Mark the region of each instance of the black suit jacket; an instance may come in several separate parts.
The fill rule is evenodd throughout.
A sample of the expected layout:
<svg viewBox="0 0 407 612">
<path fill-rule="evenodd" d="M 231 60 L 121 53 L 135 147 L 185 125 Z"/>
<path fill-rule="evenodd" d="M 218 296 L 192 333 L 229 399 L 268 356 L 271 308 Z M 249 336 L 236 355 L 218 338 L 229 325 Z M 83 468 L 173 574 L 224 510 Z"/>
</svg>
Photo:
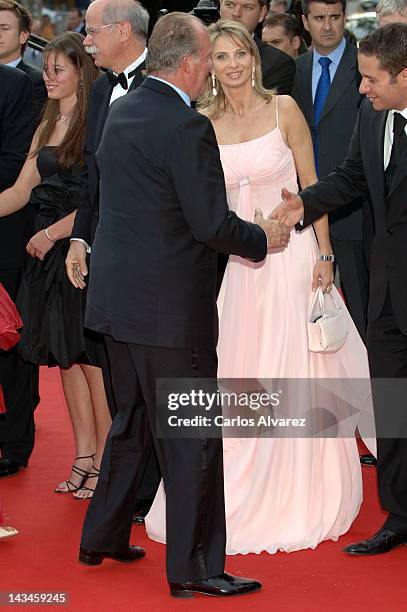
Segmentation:
<svg viewBox="0 0 407 612">
<path fill-rule="evenodd" d="M 34 93 L 36 101 L 36 112 L 38 120 L 40 120 L 47 102 L 48 98 L 47 92 L 43 78 L 43 74 L 41 70 L 28 64 L 21 60 L 16 67 L 26 73 L 30 78 L 33 84 L 34 89 Z"/>
<path fill-rule="evenodd" d="M 318 164 L 319 176 L 323 177 L 330 173 L 335 167 L 343 163 L 347 153 L 363 97 L 359 92 L 361 78 L 358 68 L 356 47 L 347 43 L 345 49 L 331 85 L 328 96 L 321 115 L 318 128 Z M 315 132 L 312 91 L 312 76 L 313 52 L 311 51 L 296 58 L 296 73 L 292 95 L 302 111 L 312 134 Z M 330 230 L 332 237 L 341 240 L 361 240 L 363 224 L 362 201 L 360 198 L 330 215 Z"/>
<path fill-rule="evenodd" d="M 112 86 L 106 74 L 102 74 L 94 83 L 91 94 L 88 111 L 84 156 L 88 173 L 83 175 L 81 205 L 77 211 L 71 237 L 81 238 L 91 245 L 98 221 L 99 211 L 99 170 L 96 160 L 96 154 L 101 138 L 109 110 L 109 104 L 112 91 Z M 139 66 L 129 89 L 129 93 L 138 87 L 144 79 L 142 71 L 146 67 L 144 63 Z"/>
<path fill-rule="evenodd" d="M 303 198 L 305 210 L 304 223 L 308 225 L 324 213 L 346 205 L 357 195 L 362 196 L 368 191 L 371 199 L 375 226 L 375 233 L 370 266 L 370 287 L 368 316 L 369 320 L 376 320 L 381 313 L 388 286 L 396 320 L 403 333 L 407 334 L 407 278 L 405 267 L 407 236 L 407 153 L 398 167 L 388 198 L 385 193 L 384 162 L 384 134 L 387 112 L 376 112 L 367 98 L 362 104 L 348 153 L 343 165 L 314 185 L 299 193 Z"/>
<path fill-rule="evenodd" d="M 291 94 L 295 75 L 296 68 L 295 63 L 292 57 L 276 48 L 262 41 L 256 34 L 254 38 L 260 54 L 263 82 L 264 87 L 268 89 L 276 89 L 278 94 Z"/>
<path fill-rule="evenodd" d="M 36 125 L 35 106 L 33 87 L 30 78 L 20 71 L 10 67 L 0 65 L 0 192 L 14 184 L 26 159 Z M 11 215 L 0 219 L 0 269 L 17 268 L 24 264 L 25 248 L 32 225 L 32 220 L 30 206 L 25 208 Z"/>
<path fill-rule="evenodd" d="M 110 110 L 97 155 L 101 178 L 100 191 L 100 217 L 93 246 L 87 302 L 86 325 L 99 332 L 111 335 L 118 341 L 163 347 L 216 347 L 218 333 L 216 299 L 217 251 L 233 253 L 259 261 L 267 255 L 266 235 L 259 226 L 242 221 L 228 209 L 223 175 L 215 133 L 209 120 L 186 105 L 179 95 L 167 84 L 148 78 L 137 90 L 118 100 Z"/>
</svg>

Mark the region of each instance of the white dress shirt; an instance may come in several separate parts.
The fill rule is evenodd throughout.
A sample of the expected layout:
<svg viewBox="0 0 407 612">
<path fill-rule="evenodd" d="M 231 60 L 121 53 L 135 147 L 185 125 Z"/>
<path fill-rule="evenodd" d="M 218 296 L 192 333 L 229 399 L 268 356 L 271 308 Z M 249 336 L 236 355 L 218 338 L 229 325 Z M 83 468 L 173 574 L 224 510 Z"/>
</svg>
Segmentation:
<svg viewBox="0 0 407 612">
<path fill-rule="evenodd" d="M 125 95 L 129 90 L 132 82 L 134 78 L 134 75 L 129 78 L 128 74 L 136 69 L 140 65 L 145 61 L 147 53 L 147 49 L 145 48 L 142 54 L 129 66 L 123 71 L 126 77 L 128 85 L 128 90 L 124 89 L 119 83 L 113 88 L 109 104 L 110 105 L 116 100 Z"/>
<path fill-rule="evenodd" d="M 387 117 L 385 129 L 384 144 L 384 169 L 386 170 L 390 160 L 391 155 L 391 151 L 393 143 L 393 133 L 394 113 L 398 112 L 405 118 L 407 119 L 407 108 L 400 111 L 394 110 L 390 110 Z M 404 130 L 407 136 L 407 124 Z"/>
<path fill-rule="evenodd" d="M 17 65 L 21 62 L 22 58 L 21 56 L 17 58 L 17 59 L 10 62 L 6 64 L 7 66 L 12 67 L 17 67 Z"/>
<path fill-rule="evenodd" d="M 134 70 L 145 61 L 147 53 L 147 48 L 145 48 L 142 54 L 131 64 L 123 71 L 126 77 L 128 84 L 128 88 L 126 91 L 119 83 L 113 88 L 109 104 L 109 106 L 116 100 L 128 93 L 129 89 L 135 75 L 129 78 L 128 74 Z M 81 242 L 85 246 L 87 253 L 91 253 L 91 248 L 89 244 L 84 240 L 80 238 L 71 238 L 71 242 L 74 241 Z"/>
</svg>

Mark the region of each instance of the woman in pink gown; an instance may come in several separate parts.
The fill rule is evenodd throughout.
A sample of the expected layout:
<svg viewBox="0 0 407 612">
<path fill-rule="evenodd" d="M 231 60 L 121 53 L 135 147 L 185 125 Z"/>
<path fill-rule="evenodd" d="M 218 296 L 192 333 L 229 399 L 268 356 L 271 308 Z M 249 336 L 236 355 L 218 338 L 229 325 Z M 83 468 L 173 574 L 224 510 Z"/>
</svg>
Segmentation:
<svg viewBox="0 0 407 612">
<path fill-rule="evenodd" d="M 313 288 L 320 284 L 340 305 L 343 301 L 332 284 L 332 263 L 319 261 L 320 254 L 332 254 L 326 217 L 301 233 L 292 230 L 287 249 L 269 251 L 267 258 L 258 265 L 232 255 L 229 259 L 218 300 L 220 331 L 218 348 L 219 378 L 263 379 L 280 378 L 311 379 L 320 378 L 345 379 L 369 377 L 365 348 L 347 311 L 349 332 L 343 348 L 333 354 L 311 353 L 308 348 L 307 323 Z M 287 438 L 277 438 L 224 439 L 225 494 L 228 554 L 288 551 L 316 547 L 322 540 L 335 539 L 348 530 L 359 510 L 362 500 L 361 470 L 355 438 Z M 256 45 L 243 27 L 235 22 L 219 22 L 209 28 L 212 42 L 213 81 L 204 100 L 205 112 L 212 121 L 218 141 L 230 208 L 241 218 L 252 220 L 257 207 L 267 216 L 280 201 L 282 187 L 298 192 L 297 175 L 303 187 L 316 181 L 311 138 L 306 123 L 294 101 L 289 96 L 275 96 L 261 87 L 259 58 Z M 161 485 L 146 521 L 148 535 L 155 540 L 165 542 L 165 496 Z M 361 398 L 359 409 L 365 400 L 371 410 L 368 396 Z"/>
</svg>

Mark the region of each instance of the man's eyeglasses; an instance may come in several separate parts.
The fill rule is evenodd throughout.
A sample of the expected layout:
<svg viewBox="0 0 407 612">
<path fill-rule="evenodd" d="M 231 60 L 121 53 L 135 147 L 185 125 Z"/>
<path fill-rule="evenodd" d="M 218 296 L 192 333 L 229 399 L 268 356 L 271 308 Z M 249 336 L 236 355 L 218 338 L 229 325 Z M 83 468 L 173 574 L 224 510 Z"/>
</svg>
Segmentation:
<svg viewBox="0 0 407 612">
<path fill-rule="evenodd" d="M 103 29 L 111 27 L 121 22 L 114 22 L 109 24 L 108 24 L 95 28 L 86 28 L 85 31 L 88 36 L 92 36 L 93 37 L 102 31 Z"/>
</svg>

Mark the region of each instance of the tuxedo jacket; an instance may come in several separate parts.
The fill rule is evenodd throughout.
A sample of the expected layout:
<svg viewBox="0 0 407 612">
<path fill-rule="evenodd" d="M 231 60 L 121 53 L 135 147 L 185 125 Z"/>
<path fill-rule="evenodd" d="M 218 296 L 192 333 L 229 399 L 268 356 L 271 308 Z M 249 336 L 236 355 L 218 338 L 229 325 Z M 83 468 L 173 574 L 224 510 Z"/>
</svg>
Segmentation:
<svg viewBox="0 0 407 612">
<path fill-rule="evenodd" d="M 86 325 L 96 331 L 113 336 L 116 341 L 169 348 L 216 347 L 218 333 L 216 298 L 217 251 L 236 254 L 260 262 L 267 254 L 267 241 L 265 233 L 259 226 L 242 221 L 228 209 L 224 180 L 216 137 L 210 121 L 185 104 L 179 94 L 167 84 L 148 77 L 137 90 L 116 101 L 110 110 L 97 154 L 100 171 L 100 216 L 92 251 L 86 313 Z"/>
<path fill-rule="evenodd" d="M 387 115 L 386 111 L 375 112 L 369 100 L 365 99 L 362 104 L 347 156 L 343 164 L 323 179 L 300 193 L 303 198 L 305 211 L 304 221 L 306 226 L 324 213 L 330 212 L 338 207 L 345 206 L 356 197 L 369 193 L 371 199 L 374 218 L 375 230 L 370 266 L 370 277 L 368 319 L 372 321 L 378 318 L 381 313 L 388 287 L 396 320 L 403 333 L 407 334 L 407 276 L 405 270 L 407 235 L 407 152 L 398 167 L 388 196 L 386 197 L 384 169 L 384 134 Z"/>
<path fill-rule="evenodd" d="M 91 244 L 93 239 L 99 216 L 99 171 L 96 159 L 96 152 L 98 148 L 109 111 L 109 104 L 112 92 L 112 85 L 108 78 L 106 72 L 95 81 L 92 90 L 88 109 L 84 156 L 88 172 L 83 174 L 81 194 L 81 205 L 77 211 L 71 237 L 80 238 Z M 139 66 L 130 86 L 129 92 L 137 88 L 143 80 L 142 70 L 146 67 L 144 63 Z"/>
<path fill-rule="evenodd" d="M 318 125 L 318 171 L 320 177 L 324 177 L 345 160 L 363 97 L 359 92 L 361 78 L 358 68 L 356 47 L 348 42 L 345 49 L 331 85 Z M 311 132 L 315 137 L 315 129 L 312 93 L 312 76 L 313 52 L 310 51 L 296 58 L 296 73 L 292 95 L 303 113 Z M 363 216 L 361 199 L 357 199 L 347 206 L 335 212 L 330 215 L 330 232 L 333 238 L 341 240 L 362 240 Z"/>
<path fill-rule="evenodd" d="M 32 82 L 29 77 L 22 72 L 11 67 L 0 65 L 0 192 L 13 185 L 17 178 L 24 163 L 29 149 L 36 125 L 35 102 Z M 4 218 L 0 218 L 0 269 L 17 268 L 23 265 L 25 257 L 25 249 L 32 227 L 32 213 L 30 207 L 25 208 Z"/>
<path fill-rule="evenodd" d="M 22 60 L 21 60 L 16 67 L 26 73 L 32 81 L 36 103 L 36 115 L 39 122 L 42 115 L 47 101 L 48 99 L 47 92 L 43 78 L 43 74 L 41 70 L 28 64 Z"/>
<path fill-rule="evenodd" d="M 278 94 L 291 94 L 295 75 L 296 68 L 295 63 L 292 57 L 278 49 L 260 40 L 259 36 L 253 35 L 260 54 L 263 82 L 264 87 L 268 89 L 276 89 Z"/>
</svg>

